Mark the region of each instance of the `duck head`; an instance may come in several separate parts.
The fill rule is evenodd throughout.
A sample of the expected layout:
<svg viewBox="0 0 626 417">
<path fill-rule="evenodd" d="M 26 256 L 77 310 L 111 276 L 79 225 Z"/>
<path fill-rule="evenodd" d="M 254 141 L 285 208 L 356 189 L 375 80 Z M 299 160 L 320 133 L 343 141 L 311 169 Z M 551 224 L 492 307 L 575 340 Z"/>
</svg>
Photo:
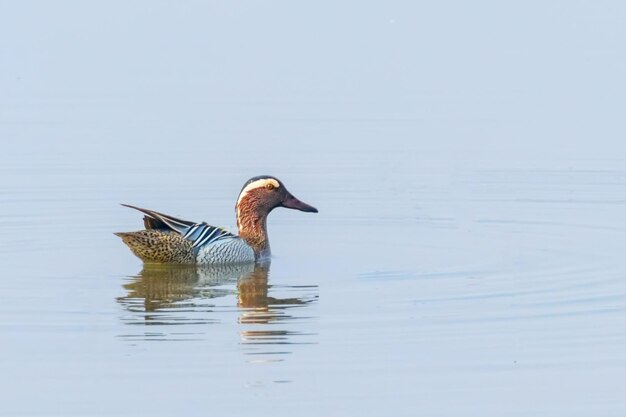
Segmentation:
<svg viewBox="0 0 626 417">
<path fill-rule="evenodd" d="M 283 207 L 307 212 L 318 213 L 316 208 L 301 201 L 291 194 L 280 180 L 271 176 L 264 175 L 251 178 L 243 186 L 236 203 L 237 223 L 240 236 L 250 244 L 258 255 L 269 256 L 269 246 L 266 223 L 268 214 L 277 207 Z"/>
</svg>

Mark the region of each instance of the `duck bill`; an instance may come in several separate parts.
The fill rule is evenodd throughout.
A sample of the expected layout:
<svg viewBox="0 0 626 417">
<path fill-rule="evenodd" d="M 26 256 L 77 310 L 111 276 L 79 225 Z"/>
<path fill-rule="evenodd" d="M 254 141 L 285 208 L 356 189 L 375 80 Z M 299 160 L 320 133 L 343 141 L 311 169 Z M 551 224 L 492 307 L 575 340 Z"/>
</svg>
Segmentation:
<svg viewBox="0 0 626 417">
<path fill-rule="evenodd" d="M 309 212 L 316 213 L 319 211 L 314 207 L 309 205 L 301 201 L 289 193 L 282 201 L 282 207 L 299 210 L 305 212 Z"/>
</svg>

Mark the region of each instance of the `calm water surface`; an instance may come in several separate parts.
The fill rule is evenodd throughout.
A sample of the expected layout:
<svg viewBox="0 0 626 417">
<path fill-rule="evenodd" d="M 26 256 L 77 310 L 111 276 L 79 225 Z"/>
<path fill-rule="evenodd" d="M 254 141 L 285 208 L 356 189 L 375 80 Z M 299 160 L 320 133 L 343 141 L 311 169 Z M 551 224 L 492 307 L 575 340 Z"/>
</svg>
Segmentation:
<svg viewBox="0 0 626 417">
<path fill-rule="evenodd" d="M 152 2 L 112 6 L 43 2 L 34 7 L 4 3 L 0 32 L 8 58 L 0 68 L 0 297 L 0 416 L 242 416 L 624 416 L 626 412 L 626 264 L 626 155 L 624 148 L 623 6 L 607 3 L 606 7 L 541 5 L 541 10 L 458 2 L 453 8 L 407 2 L 312 6 L 270 3 L 189 3 L 184 7 Z M 220 268 L 149 266 L 136 259 L 112 232 L 141 229 L 141 215 L 117 204 L 129 203 L 235 230 L 234 203 L 243 182 L 264 172 L 281 178 L 295 196 L 319 208 L 319 215 L 279 209 L 268 220 L 274 258 L 270 264 Z"/>
<path fill-rule="evenodd" d="M 414 415 L 421 407 L 443 416 L 469 411 L 489 415 L 552 415 L 567 411 L 571 415 L 589 415 L 599 409 L 616 416 L 625 404 L 620 382 L 625 373 L 626 272 L 622 260 L 626 226 L 623 215 L 626 172 L 618 168 L 598 168 L 593 160 L 555 169 L 508 169 L 436 168 L 411 163 L 417 153 L 387 149 L 385 157 L 369 152 L 325 158 L 310 156 L 312 166 L 283 168 L 277 173 L 297 196 L 320 207 L 318 216 L 284 210 L 271 213 L 270 230 L 275 256 L 270 265 L 213 268 L 142 266 L 111 232 L 140 228 L 140 215 L 115 204 L 121 200 L 192 218 L 233 226 L 233 203 L 244 174 L 222 172 L 218 179 L 200 163 L 185 171 L 173 160 L 174 176 L 143 161 L 141 171 L 116 156 L 84 154 L 79 166 L 59 152 L 57 161 L 26 147 L 20 157 L 4 166 L 2 188 L 3 266 L 1 318 L 4 386 L 3 415 L 125 415 L 211 412 L 232 415 L 243 413 L 316 415 L 322 413 Z M 26 169 L 21 161 L 30 158 L 35 162 Z"/>
</svg>

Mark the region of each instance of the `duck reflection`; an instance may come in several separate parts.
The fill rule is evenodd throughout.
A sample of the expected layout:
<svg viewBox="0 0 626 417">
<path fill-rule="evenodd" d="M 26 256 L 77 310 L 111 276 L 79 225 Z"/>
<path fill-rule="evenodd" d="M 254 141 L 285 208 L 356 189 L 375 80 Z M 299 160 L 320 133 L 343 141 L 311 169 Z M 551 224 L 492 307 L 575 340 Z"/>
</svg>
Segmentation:
<svg viewBox="0 0 626 417">
<path fill-rule="evenodd" d="M 123 286 L 128 292 L 127 296 L 119 298 L 118 301 L 132 311 L 158 312 L 167 309 L 175 309 L 182 312 L 185 307 L 197 307 L 201 305 L 208 306 L 205 302 L 197 302 L 193 300 L 206 300 L 233 294 L 232 290 L 225 288 L 226 284 L 236 282 L 238 279 L 254 272 L 255 266 L 251 264 L 211 266 L 182 265 L 150 264 L 145 264 L 142 270 L 130 283 Z"/>
<path fill-rule="evenodd" d="M 276 353 L 282 352 L 266 352 L 258 345 L 293 344 L 292 336 L 312 334 L 291 329 L 307 317 L 297 316 L 292 309 L 305 306 L 317 298 L 317 286 L 297 286 L 271 287 L 268 282 L 270 263 L 209 266 L 146 264 L 140 273 L 124 286 L 128 294 L 116 300 L 132 315 L 122 318 L 127 324 L 142 325 L 182 325 L 224 322 L 230 316 L 236 316 L 236 321 L 245 328 L 240 330 L 242 344 L 251 345 L 249 354 Z M 123 335 L 123 337 L 135 339 L 160 340 L 201 339 L 204 332 L 195 327 L 189 331 L 172 333 L 152 328 L 149 333 L 144 331 L 139 335 Z M 297 296 L 280 298 L 268 295 L 271 292 L 289 293 L 296 292 Z M 236 295 L 236 307 L 233 311 L 233 299 Z M 278 323 L 283 329 L 274 329 Z"/>
<path fill-rule="evenodd" d="M 287 310 L 291 308 L 304 305 L 314 300 L 317 296 L 308 299 L 296 298 L 277 298 L 268 296 L 268 279 L 269 265 L 258 265 L 252 272 L 241 277 L 237 282 L 238 294 L 238 306 L 241 311 L 238 322 L 247 328 L 241 331 L 242 344 L 248 347 L 247 354 L 256 355 L 278 354 L 291 353 L 287 350 L 273 351 L 268 351 L 267 345 L 290 345 L 295 344 L 293 336 L 312 336 L 312 334 L 297 330 L 282 328 L 278 329 L 274 328 L 273 324 L 292 324 L 294 318 Z M 316 287 L 288 287 L 283 290 L 291 290 L 295 289 L 304 290 L 316 289 Z M 297 344 L 307 344 L 300 337 Z M 270 325 L 260 327 L 254 325 Z"/>
</svg>

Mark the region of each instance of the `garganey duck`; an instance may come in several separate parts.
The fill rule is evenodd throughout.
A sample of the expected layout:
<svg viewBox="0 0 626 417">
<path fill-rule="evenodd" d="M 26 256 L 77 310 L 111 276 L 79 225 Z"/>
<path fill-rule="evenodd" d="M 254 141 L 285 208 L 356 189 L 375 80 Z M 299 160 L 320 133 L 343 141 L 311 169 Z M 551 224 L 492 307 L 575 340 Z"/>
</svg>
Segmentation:
<svg viewBox="0 0 626 417">
<path fill-rule="evenodd" d="M 146 214 L 143 218 L 145 229 L 140 231 L 116 233 L 137 257 L 148 263 L 183 263 L 218 264 L 252 262 L 270 258 L 270 248 L 267 231 L 267 216 L 274 208 L 283 207 L 317 213 L 317 209 L 295 198 L 277 178 L 269 176 L 258 176 L 252 178 L 245 183 L 238 197 L 236 205 L 237 224 L 239 232 L 239 237 L 221 228 L 204 223 L 195 223 L 150 210 L 124 204 L 123 205 L 140 211 Z"/>
</svg>

